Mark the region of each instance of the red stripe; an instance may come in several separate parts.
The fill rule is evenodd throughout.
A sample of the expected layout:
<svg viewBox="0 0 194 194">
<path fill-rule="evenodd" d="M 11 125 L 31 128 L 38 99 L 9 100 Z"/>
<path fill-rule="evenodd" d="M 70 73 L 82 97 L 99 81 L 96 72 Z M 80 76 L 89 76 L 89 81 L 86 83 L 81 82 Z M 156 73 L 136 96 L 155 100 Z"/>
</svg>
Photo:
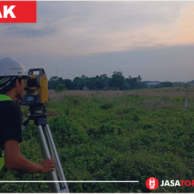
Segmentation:
<svg viewBox="0 0 194 194">
<path fill-rule="evenodd" d="M 36 23 L 37 21 L 37 2 L 35 1 L 0 1 L 0 23 Z M 7 18 L 4 17 L 8 16 L 7 17 Z M 4 12 L 5 9 L 5 14 Z M 14 17 L 15 15 L 15 19 Z"/>
</svg>

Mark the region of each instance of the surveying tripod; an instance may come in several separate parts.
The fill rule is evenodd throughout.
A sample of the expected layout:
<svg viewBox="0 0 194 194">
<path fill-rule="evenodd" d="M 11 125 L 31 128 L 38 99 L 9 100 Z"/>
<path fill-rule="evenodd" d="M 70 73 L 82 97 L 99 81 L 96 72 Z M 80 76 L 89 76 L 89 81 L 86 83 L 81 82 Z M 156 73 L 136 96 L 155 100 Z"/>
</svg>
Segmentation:
<svg viewBox="0 0 194 194">
<path fill-rule="evenodd" d="M 65 177 L 57 151 L 55 145 L 49 126 L 46 119 L 47 115 L 45 107 L 43 107 L 43 111 L 37 112 L 34 108 L 30 107 L 29 110 L 30 110 L 30 114 L 28 114 L 28 118 L 22 123 L 25 127 L 29 122 L 31 120 L 33 120 L 35 125 L 37 126 L 40 140 L 43 157 L 44 159 L 49 158 L 55 159 L 54 160 L 56 166 L 56 170 L 54 171 L 50 171 L 47 175 L 47 179 L 50 181 L 57 181 L 55 182 L 49 183 L 49 187 L 51 192 L 56 193 L 69 193 L 68 185 L 67 185 Z M 60 183 L 59 185 L 58 179 L 59 176 L 60 181 L 65 181 Z"/>
</svg>

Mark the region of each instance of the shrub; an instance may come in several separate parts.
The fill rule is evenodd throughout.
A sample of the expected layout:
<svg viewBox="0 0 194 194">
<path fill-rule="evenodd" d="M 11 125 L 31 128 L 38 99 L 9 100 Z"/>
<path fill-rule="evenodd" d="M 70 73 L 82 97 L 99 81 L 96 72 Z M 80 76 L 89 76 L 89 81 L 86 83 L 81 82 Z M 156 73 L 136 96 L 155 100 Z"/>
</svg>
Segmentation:
<svg viewBox="0 0 194 194">
<path fill-rule="evenodd" d="M 59 84 L 56 89 L 56 90 L 54 91 L 59 92 L 67 90 L 64 84 Z"/>
</svg>

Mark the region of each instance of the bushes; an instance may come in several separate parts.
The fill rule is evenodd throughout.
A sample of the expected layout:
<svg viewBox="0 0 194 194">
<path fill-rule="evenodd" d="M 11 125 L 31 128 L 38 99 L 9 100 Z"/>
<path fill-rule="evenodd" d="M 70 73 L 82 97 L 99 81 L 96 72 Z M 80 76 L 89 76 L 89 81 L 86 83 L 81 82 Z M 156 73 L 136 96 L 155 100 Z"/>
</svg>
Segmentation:
<svg viewBox="0 0 194 194">
<path fill-rule="evenodd" d="M 52 101 L 47 104 L 48 111 L 54 111 L 58 113 L 49 118 L 48 120 L 58 152 L 62 165 L 67 180 L 139 180 L 139 183 L 74 183 L 68 184 L 71 192 L 150 192 L 145 185 L 145 180 L 149 177 L 153 176 L 159 179 L 159 181 L 167 179 L 188 179 L 192 180 L 194 169 L 193 163 L 194 137 L 194 118 L 192 112 L 188 112 L 175 108 L 177 105 L 181 105 L 182 101 L 178 98 L 158 98 L 131 96 L 124 96 L 113 98 L 101 98 L 94 96 L 86 98 L 66 96 L 59 102 Z M 32 161 L 39 163 L 42 161 L 41 152 L 36 128 L 31 122 L 23 132 L 24 140 L 21 145 L 21 151 L 23 155 Z M 27 184 L 24 185 L 14 184 L 2 184 L 0 188 L 0 192 L 49 192 L 47 184 Z M 46 176 L 37 174 L 31 175 L 22 175 L 16 172 L 8 170 L 4 167 L 1 172 L 0 179 L 13 180 L 46 180 Z M 183 187 L 179 188 L 167 187 L 164 189 L 169 192 L 192 192 L 192 187 Z M 155 100 L 162 103 L 153 105 L 148 103 Z M 164 192 L 160 187 L 154 192 Z M 170 104 L 167 107 L 165 103 Z"/>
<path fill-rule="evenodd" d="M 67 90 L 64 84 L 59 84 L 56 89 L 55 92 L 59 92 Z"/>
<path fill-rule="evenodd" d="M 98 138 L 102 137 L 107 134 L 108 134 L 112 135 L 110 134 L 114 133 L 115 127 L 113 125 L 107 124 L 102 124 L 99 128 L 95 129 L 96 128 L 90 128 L 86 129 L 87 134 L 91 137 L 94 138 Z"/>
</svg>

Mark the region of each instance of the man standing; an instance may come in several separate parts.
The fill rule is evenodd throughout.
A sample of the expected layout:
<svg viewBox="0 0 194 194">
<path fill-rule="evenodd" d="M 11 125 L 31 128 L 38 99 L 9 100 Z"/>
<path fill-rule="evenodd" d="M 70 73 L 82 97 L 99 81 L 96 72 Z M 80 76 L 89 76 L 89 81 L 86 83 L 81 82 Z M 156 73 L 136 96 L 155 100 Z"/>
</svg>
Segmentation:
<svg viewBox="0 0 194 194">
<path fill-rule="evenodd" d="M 21 155 L 19 143 L 23 142 L 22 141 L 22 113 L 19 106 L 14 102 L 16 98 L 21 100 L 23 98 L 24 84 L 24 80 L 29 78 L 26 73 L 24 66 L 18 61 L 12 58 L 8 58 L 0 59 L 0 170 L 5 162 L 6 168 L 10 169 L 25 173 L 46 173 L 55 169 L 54 160 L 48 158 L 44 160 L 41 164 L 37 164 L 30 161 Z"/>
</svg>

